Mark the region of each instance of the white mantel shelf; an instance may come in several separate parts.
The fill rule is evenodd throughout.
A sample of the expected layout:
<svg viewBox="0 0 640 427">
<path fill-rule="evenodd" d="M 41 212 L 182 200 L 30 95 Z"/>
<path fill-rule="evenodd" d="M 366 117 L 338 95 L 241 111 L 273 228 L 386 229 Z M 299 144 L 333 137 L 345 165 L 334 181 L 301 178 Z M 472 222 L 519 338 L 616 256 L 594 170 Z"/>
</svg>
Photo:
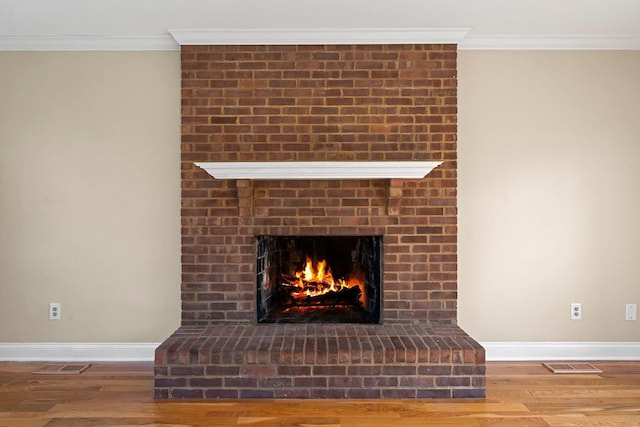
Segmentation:
<svg viewBox="0 0 640 427">
<path fill-rule="evenodd" d="M 395 178 L 410 179 L 422 179 L 443 162 L 436 161 L 302 161 L 291 161 L 287 162 L 196 162 L 195 165 L 205 170 L 216 179 L 290 180 L 299 179 L 391 179 Z"/>
</svg>

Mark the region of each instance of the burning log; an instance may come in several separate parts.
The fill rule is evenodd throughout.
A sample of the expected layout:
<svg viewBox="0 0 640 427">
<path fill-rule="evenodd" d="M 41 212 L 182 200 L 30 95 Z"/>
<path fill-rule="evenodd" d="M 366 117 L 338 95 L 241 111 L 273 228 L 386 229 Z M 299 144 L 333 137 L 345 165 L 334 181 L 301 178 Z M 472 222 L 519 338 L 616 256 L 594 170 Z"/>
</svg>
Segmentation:
<svg viewBox="0 0 640 427">
<path fill-rule="evenodd" d="M 361 306 L 359 301 L 361 294 L 360 286 L 346 287 L 342 287 L 332 291 L 326 284 L 317 282 L 305 283 L 303 287 L 287 282 L 283 282 L 281 288 L 281 300 L 286 302 L 286 305 L 315 306 L 334 306 L 338 305 Z"/>
<path fill-rule="evenodd" d="M 307 297 L 312 300 L 310 305 L 324 305 L 331 306 L 340 305 L 359 306 L 359 300 L 361 292 L 359 287 L 353 287 L 351 288 L 344 288 L 337 291 L 333 291 L 314 297 Z"/>
</svg>

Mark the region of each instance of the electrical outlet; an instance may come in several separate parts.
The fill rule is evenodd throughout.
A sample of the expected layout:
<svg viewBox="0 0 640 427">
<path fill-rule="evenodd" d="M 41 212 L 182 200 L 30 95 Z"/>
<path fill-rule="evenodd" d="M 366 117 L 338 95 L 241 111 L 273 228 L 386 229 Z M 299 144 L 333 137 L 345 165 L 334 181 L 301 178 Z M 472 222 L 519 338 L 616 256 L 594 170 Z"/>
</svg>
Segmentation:
<svg viewBox="0 0 640 427">
<path fill-rule="evenodd" d="M 635 304 L 626 304 L 626 320 L 630 321 L 634 321 L 637 320 L 637 305 Z"/>
<path fill-rule="evenodd" d="M 582 307 L 581 303 L 572 303 L 571 306 L 571 312 L 570 316 L 571 320 L 581 320 L 582 318 Z"/>
<path fill-rule="evenodd" d="M 49 319 L 52 320 L 60 320 L 61 316 L 61 304 L 59 303 L 50 303 L 49 306 Z"/>
</svg>

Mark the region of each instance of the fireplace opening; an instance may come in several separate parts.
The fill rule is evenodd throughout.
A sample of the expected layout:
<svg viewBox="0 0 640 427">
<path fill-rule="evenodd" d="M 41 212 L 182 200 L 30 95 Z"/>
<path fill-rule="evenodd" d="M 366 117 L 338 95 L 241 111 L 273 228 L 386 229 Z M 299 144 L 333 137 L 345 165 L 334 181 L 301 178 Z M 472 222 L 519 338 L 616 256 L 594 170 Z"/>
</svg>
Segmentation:
<svg viewBox="0 0 640 427">
<path fill-rule="evenodd" d="M 257 236 L 257 323 L 379 323 L 382 303 L 381 264 L 382 236 Z"/>
</svg>

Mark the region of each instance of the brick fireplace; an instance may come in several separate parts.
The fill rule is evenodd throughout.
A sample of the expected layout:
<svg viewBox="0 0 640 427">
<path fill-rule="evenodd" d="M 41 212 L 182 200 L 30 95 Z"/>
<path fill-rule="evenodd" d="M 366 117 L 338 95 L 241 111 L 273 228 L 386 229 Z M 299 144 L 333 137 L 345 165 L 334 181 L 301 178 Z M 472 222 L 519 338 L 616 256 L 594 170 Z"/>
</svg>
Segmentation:
<svg viewBox="0 0 640 427">
<path fill-rule="evenodd" d="M 258 398 L 359 398 L 484 397 L 484 349 L 457 326 L 457 114 L 456 45 L 187 46 L 182 46 L 182 152 L 181 160 L 182 210 L 182 326 L 156 350 L 155 396 L 159 399 Z M 380 307 L 375 323 L 258 323 L 258 236 L 352 237 L 379 236 L 382 247 L 380 265 Z M 194 164 L 198 162 L 324 162 L 423 161 L 443 162 L 423 179 L 382 178 L 314 179 L 284 179 L 216 179 Z"/>
</svg>

